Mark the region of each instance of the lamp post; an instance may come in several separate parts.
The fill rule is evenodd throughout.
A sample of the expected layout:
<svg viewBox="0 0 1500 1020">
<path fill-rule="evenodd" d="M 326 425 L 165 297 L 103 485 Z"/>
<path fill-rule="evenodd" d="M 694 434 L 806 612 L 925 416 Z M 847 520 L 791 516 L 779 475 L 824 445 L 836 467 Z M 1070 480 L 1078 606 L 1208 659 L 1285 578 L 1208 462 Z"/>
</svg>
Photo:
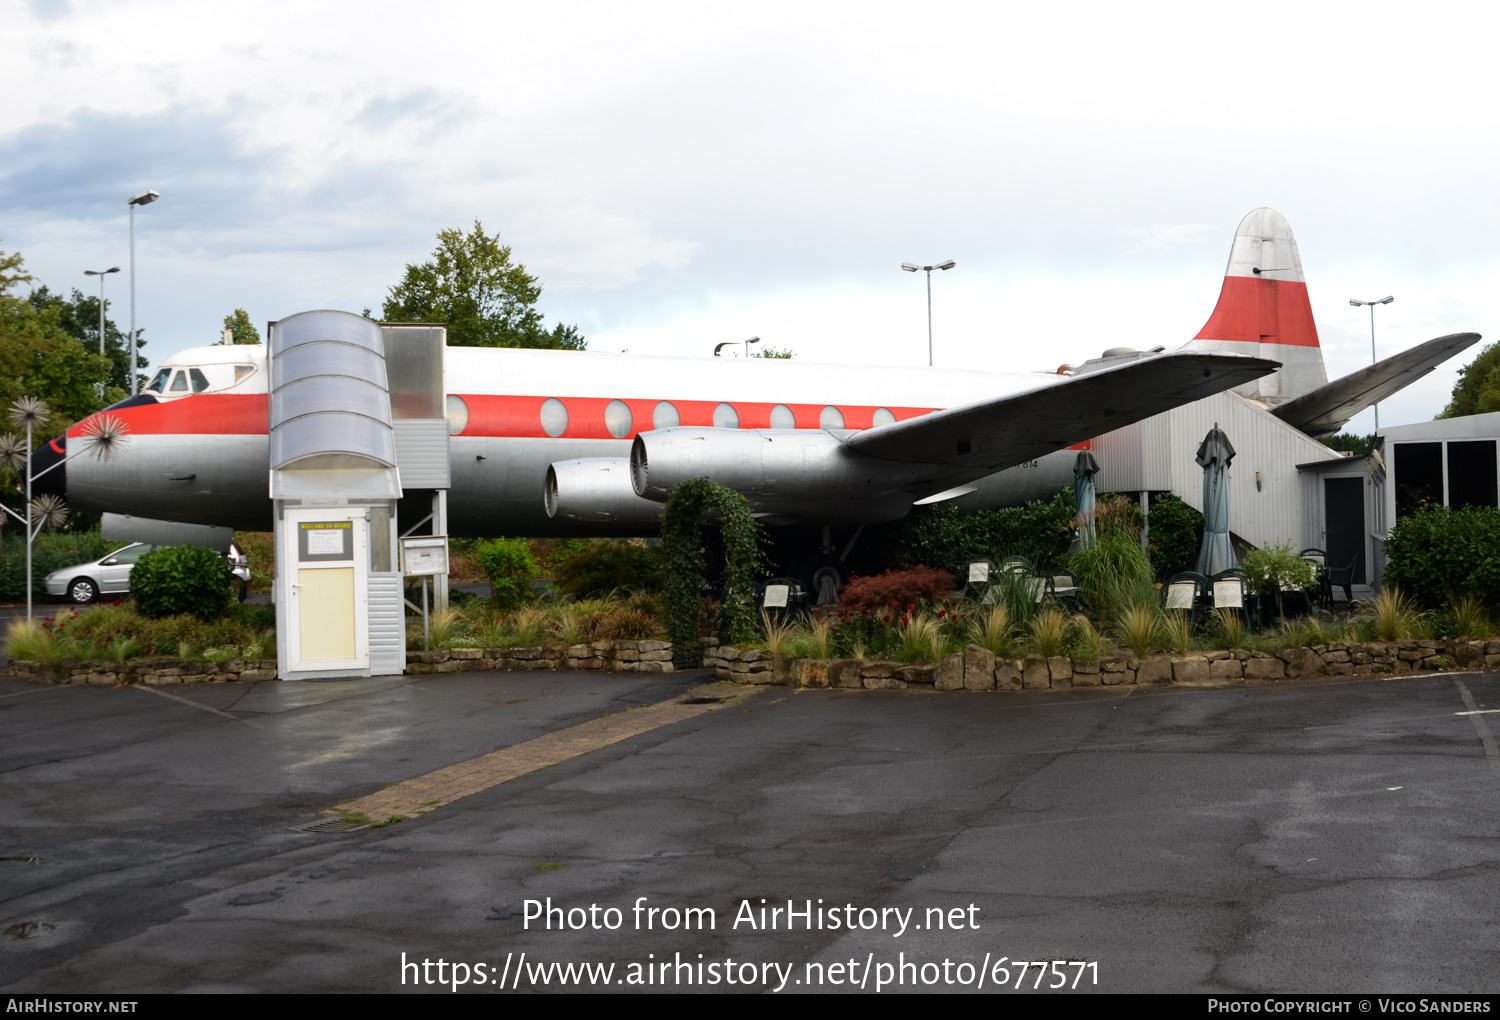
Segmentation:
<svg viewBox="0 0 1500 1020">
<path fill-rule="evenodd" d="M 1395 299 L 1389 295 L 1380 299 L 1365 301 L 1357 299 L 1350 299 L 1350 304 L 1355 307 L 1368 306 L 1370 310 L 1371 336 L 1372 366 L 1376 361 L 1375 330 L 1374 310 L 1376 305 L 1388 305 Z M 1378 402 L 1374 406 L 1374 425 L 1377 432 L 1379 428 L 1378 409 Z"/>
<path fill-rule="evenodd" d="M 132 197 L 128 201 L 130 216 L 130 332 L 127 371 L 129 383 L 129 391 L 132 396 L 137 395 L 136 358 L 136 304 L 134 223 L 136 207 L 150 204 L 159 198 L 159 193 L 149 189 Z"/>
<path fill-rule="evenodd" d="M 957 265 L 954 260 L 950 259 L 938 264 L 923 266 L 905 261 L 901 266 L 902 270 L 914 273 L 920 270 L 926 271 L 927 277 L 927 296 L 929 328 L 929 367 L 933 366 L 932 310 L 931 287 L 931 272 L 935 269 L 946 271 Z"/>
<path fill-rule="evenodd" d="M 105 353 L 105 312 L 104 289 L 104 277 L 111 274 L 120 272 L 120 267 L 113 267 L 103 271 L 86 270 L 85 275 L 99 277 L 100 288 L 99 311 L 99 353 L 102 357 Z M 101 399 L 105 384 L 101 383 Z"/>
<path fill-rule="evenodd" d="M 745 356 L 748 360 L 748 345 L 760 342 L 761 338 L 756 336 L 743 341 L 737 341 L 744 345 L 745 351 Z M 714 349 L 713 356 L 720 357 L 722 348 L 736 342 L 735 341 L 717 343 Z"/>
</svg>

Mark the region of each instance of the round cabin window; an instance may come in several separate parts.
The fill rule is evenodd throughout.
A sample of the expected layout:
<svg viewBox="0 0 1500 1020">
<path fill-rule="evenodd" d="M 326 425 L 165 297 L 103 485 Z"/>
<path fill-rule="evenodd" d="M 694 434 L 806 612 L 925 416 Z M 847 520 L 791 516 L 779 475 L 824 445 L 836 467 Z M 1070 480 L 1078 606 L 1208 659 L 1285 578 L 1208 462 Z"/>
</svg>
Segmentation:
<svg viewBox="0 0 1500 1020">
<path fill-rule="evenodd" d="M 739 417 L 735 408 L 730 403 L 720 403 L 715 408 L 713 414 L 713 423 L 714 427 L 734 429 L 739 427 Z"/>
<path fill-rule="evenodd" d="M 672 403 L 665 401 L 661 401 L 656 404 L 653 410 L 653 428 L 660 429 L 678 426 L 680 422 L 680 416 L 678 411 Z"/>
<path fill-rule="evenodd" d="M 543 404 L 540 410 L 540 423 L 543 430 L 548 436 L 556 438 L 562 436 L 568 427 L 568 412 L 563 402 L 556 398 L 548 398 Z"/>
<path fill-rule="evenodd" d="M 450 435 L 459 435 L 466 429 L 469 419 L 469 410 L 465 401 L 457 395 L 447 395 L 445 405 L 446 418 Z"/>
<path fill-rule="evenodd" d="M 827 406 L 820 412 L 819 427 L 826 430 L 841 430 L 845 427 L 843 414 L 836 407 Z"/>
<path fill-rule="evenodd" d="M 616 439 L 622 439 L 628 437 L 632 428 L 632 414 L 628 405 L 623 400 L 615 399 L 609 402 L 605 410 L 605 425 L 608 432 Z"/>
<path fill-rule="evenodd" d="M 770 428 L 775 429 L 796 429 L 795 415 L 787 405 L 777 404 L 770 412 Z"/>
<path fill-rule="evenodd" d="M 873 426 L 879 426 L 894 423 L 896 419 L 893 412 L 883 407 L 875 409 L 873 416 Z"/>
</svg>

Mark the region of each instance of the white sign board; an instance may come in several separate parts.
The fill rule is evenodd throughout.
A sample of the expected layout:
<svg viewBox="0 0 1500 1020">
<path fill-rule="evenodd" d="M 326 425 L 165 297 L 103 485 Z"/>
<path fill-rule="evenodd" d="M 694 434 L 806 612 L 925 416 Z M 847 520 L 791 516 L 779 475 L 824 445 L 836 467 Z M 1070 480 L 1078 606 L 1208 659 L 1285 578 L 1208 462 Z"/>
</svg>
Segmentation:
<svg viewBox="0 0 1500 1020">
<path fill-rule="evenodd" d="M 775 584 L 766 586 L 763 604 L 764 608 L 784 608 L 788 605 L 789 585 Z"/>
<path fill-rule="evenodd" d="M 987 562 L 971 562 L 968 566 L 968 581 L 971 583 L 987 583 L 989 579 L 989 572 L 990 564 Z"/>
<path fill-rule="evenodd" d="M 426 576 L 446 574 L 448 570 L 448 536 L 422 536 L 400 539 L 402 571 L 405 576 Z"/>
</svg>

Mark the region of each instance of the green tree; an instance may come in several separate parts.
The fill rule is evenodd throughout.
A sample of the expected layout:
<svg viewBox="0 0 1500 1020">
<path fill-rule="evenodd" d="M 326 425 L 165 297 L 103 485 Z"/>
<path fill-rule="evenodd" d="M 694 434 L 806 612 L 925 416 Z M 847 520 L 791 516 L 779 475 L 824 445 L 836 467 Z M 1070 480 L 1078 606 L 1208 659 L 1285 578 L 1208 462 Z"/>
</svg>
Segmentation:
<svg viewBox="0 0 1500 1020">
<path fill-rule="evenodd" d="M 1321 442 L 1332 449 L 1358 458 L 1369 454 L 1375 438 L 1373 433 L 1361 436 L 1346 432 L 1342 432 L 1337 434 L 1323 437 Z"/>
<path fill-rule="evenodd" d="M 1484 348 L 1477 357 L 1460 371 L 1459 378 L 1453 389 L 1451 401 L 1438 418 L 1450 418 L 1489 412 L 1500 411 L 1500 343 L 1492 343 Z"/>
<path fill-rule="evenodd" d="M 520 263 L 512 262 L 511 247 L 500 244 L 500 235 L 488 236 L 477 219 L 469 235 L 457 229 L 440 230 L 432 259 L 419 265 L 408 264 L 402 281 L 391 288 L 382 306 L 384 321 L 442 323 L 448 327 L 448 345 L 569 350 L 583 350 L 587 344 L 574 326 L 557 325 L 550 331 L 545 329 L 542 314 L 535 308 L 542 286 Z"/>
<path fill-rule="evenodd" d="M 750 355 L 753 358 L 758 358 L 782 360 L 789 360 L 795 358 L 795 353 L 790 349 L 783 349 L 774 347 L 769 345 L 759 349 Z"/>
<path fill-rule="evenodd" d="M 50 308 L 56 311 L 58 325 L 70 336 L 79 341 L 87 350 L 97 353 L 99 349 L 99 300 L 97 296 L 86 296 L 75 288 L 67 300 L 43 285 L 32 290 L 27 300 L 39 311 Z M 110 301 L 105 300 L 104 351 L 111 365 L 108 385 L 120 391 L 120 398 L 129 393 L 128 365 L 129 357 L 128 336 L 109 316 Z M 139 352 L 146 345 L 137 329 L 137 387 L 143 387 L 148 377 L 139 371 L 149 366 L 149 360 Z"/>
<path fill-rule="evenodd" d="M 0 407 L 25 394 L 46 400 L 53 413 L 49 429 L 76 421 L 102 407 L 99 389 L 111 376 L 111 361 L 92 352 L 62 327 L 62 311 L 55 302 L 44 302 L 41 308 L 11 292 L 21 284 L 33 281 L 25 271 L 21 254 L 0 252 Z M 105 387 L 104 403 L 123 398 L 123 391 Z"/>
<path fill-rule="evenodd" d="M 258 344 L 262 342 L 260 335 L 250 319 L 245 309 L 237 307 L 232 313 L 224 318 L 224 329 L 231 331 L 231 342 L 235 345 L 247 345 Z"/>
</svg>

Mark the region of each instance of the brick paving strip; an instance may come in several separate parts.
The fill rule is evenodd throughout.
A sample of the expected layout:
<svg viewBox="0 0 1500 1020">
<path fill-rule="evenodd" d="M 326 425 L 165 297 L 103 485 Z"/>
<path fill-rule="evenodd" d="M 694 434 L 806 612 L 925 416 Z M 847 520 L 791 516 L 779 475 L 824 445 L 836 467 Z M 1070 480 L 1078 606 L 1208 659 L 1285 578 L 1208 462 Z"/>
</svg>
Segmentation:
<svg viewBox="0 0 1500 1020">
<path fill-rule="evenodd" d="M 723 685 L 716 683 L 696 687 L 681 696 L 652 706 L 628 709 L 554 732 L 410 779 L 339 806 L 334 816 L 359 815 L 376 822 L 396 816 L 411 818 L 478 792 L 649 731 L 745 701 L 758 692 L 741 689 L 727 693 Z"/>
</svg>

